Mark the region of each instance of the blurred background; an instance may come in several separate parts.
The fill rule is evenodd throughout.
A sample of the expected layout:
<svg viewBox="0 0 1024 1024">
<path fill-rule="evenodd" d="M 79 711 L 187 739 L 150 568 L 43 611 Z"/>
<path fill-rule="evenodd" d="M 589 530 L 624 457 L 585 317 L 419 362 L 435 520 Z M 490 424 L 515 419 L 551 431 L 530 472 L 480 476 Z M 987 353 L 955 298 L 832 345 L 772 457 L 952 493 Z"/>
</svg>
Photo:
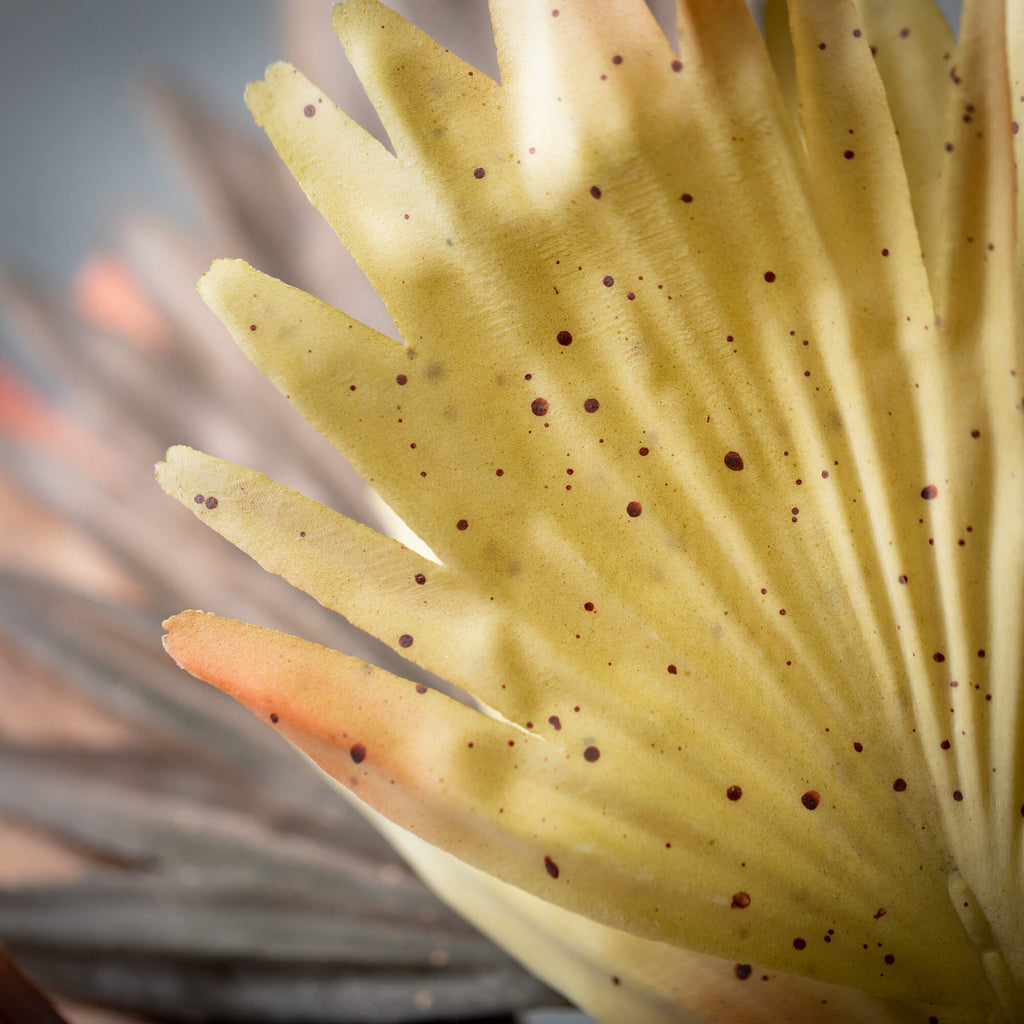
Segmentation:
<svg viewBox="0 0 1024 1024">
<path fill-rule="evenodd" d="M 394 330 L 380 302 L 285 173 L 243 106 L 243 86 L 275 59 L 292 60 L 372 132 L 380 129 L 330 30 L 330 0 L 0 0 L 0 630 L 0 944 L 60 1002 L 71 1024 L 182 1020 L 308 1021 L 365 1020 L 586 1021 L 437 903 L 362 822 L 270 733 L 168 664 L 159 646 L 161 618 L 200 600 L 221 613 L 298 632 L 408 674 L 409 666 L 232 552 L 158 492 L 150 468 L 169 443 L 185 442 L 252 466 L 375 526 L 381 512 L 342 461 L 302 424 L 236 352 L 196 296 L 193 283 L 216 255 L 241 256 L 385 331 Z M 484 0 L 396 0 L 392 4 L 446 45 L 492 75 L 497 70 Z M 0 953 L 0 995 L 13 983 Z M 960 4 L 946 0 L 943 10 L 954 20 Z"/>
</svg>

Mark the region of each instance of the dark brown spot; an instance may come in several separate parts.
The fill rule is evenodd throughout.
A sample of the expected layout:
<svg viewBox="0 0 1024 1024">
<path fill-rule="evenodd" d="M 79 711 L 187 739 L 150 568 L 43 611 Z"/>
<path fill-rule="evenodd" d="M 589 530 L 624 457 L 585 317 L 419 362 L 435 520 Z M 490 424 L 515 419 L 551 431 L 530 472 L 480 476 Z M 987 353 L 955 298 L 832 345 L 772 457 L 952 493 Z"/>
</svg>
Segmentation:
<svg viewBox="0 0 1024 1024">
<path fill-rule="evenodd" d="M 685 203 L 692 203 L 693 199 L 692 194 L 687 193 L 683 193 L 680 198 Z"/>
<path fill-rule="evenodd" d="M 534 415 L 539 417 L 544 415 L 548 412 L 549 404 L 547 400 L 541 397 L 537 397 L 531 403 L 531 409 Z"/>
<path fill-rule="evenodd" d="M 612 63 L 615 65 L 620 65 L 623 61 L 622 55 L 616 55 L 612 57 Z"/>
<path fill-rule="evenodd" d="M 316 113 L 316 109 L 315 105 L 311 104 L 304 105 L 303 111 L 304 115 L 308 118 L 313 117 Z"/>
<path fill-rule="evenodd" d="M 404 634 L 399 637 L 398 643 L 401 648 L 408 648 L 412 646 L 414 641 L 412 636 L 408 634 Z"/>
<path fill-rule="evenodd" d="M 747 980 L 750 976 L 752 972 L 752 964 L 736 963 L 734 969 L 735 976 L 742 981 Z"/>
<path fill-rule="evenodd" d="M 792 944 L 794 949 L 798 950 L 802 950 L 806 948 L 806 941 L 802 938 L 798 938 L 800 937 L 794 939 Z"/>
<path fill-rule="evenodd" d="M 416 693 L 421 695 L 426 693 L 428 689 L 424 684 L 418 683 L 415 686 Z"/>
<path fill-rule="evenodd" d="M 465 519 L 459 519 L 456 524 L 456 528 L 461 531 L 465 531 L 468 527 L 468 521 Z"/>
<path fill-rule="evenodd" d="M 641 515 L 642 511 L 642 507 L 640 503 L 636 501 L 630 501 L 626 507 L 627 515 L 632 518 L 635 518 Z"/>
<path fill-rule="evenodd" d="M 934 485 L 927 485 L 920 492 L 922 498 L 926 500 L 931 500 L 937 497 L 937 487 Z"/>
<path fill-rule="evenodd" d="M 862 30 L 859 28 L 853 30 L 853 36 L 857 38 L 860 38 L 862 34 Z"/>
<path fill-rule="evenodd" d="M 671 63 L 671 68 L 673 72 L 679 72 L 683 69 L 683 64 L 679 59 L 674 59 Z"/>
<path fill-rule="evenodd" d="M 277 724 L 279 720 L 279 716 L 275 713 L 272 713 L 268 716 L 271 723 Z"/>
<path fill-rule="evenodd" d="M 401 386 L 407 385 L 408 380 L 408 376 L 404 374 L 400 374 L 396 376 L 396 383 Z"/>
<path fill-rule="evenodd" d="M 479 180 L 484 178 L 486 173 L 485 169 L 482 167 L 477 167 L 473 172 L 474 177 Z"/>
<path fill-rule="evenodd" d="M 606 275 L 603 279 L 603 283 L 605 287 L 609 287 L 613 286 L 614 282 L 614 278 L 610 275 Z"/>
<path fill-rule="evenodd" d="M 422 585 L 426 583 L 426 578 L 424 574 L 420 573 L 417 573 L 414 578 L 417 584 Z"/>
<path fill-rule="evenodd" d="M 600 757 L 600 750 L 595 746 L 588 746 L 584 751 L 584 759 L 592 763 L 597 761 Z"/>
<path fill-rule="evenodd" d="M 631 301 L 636 299 L 634 298 L 636 297 L 634 292 L 631 291 L 627 293 L 627 299 Z"/>
<path fill-rule="evenodd" d="M 894 791 L 899 792 L 904 792 L 907 788 L 907 782 L 902 778 L 897 778 L 894 782 L 892 787 Z"/>
<path fill-rule="evenodd" d="M 876 920 L 879 920 L 887 914 L 885 908 L 879 908 L 872 917 Z"/>
<path fill-rule="evenodd" d="M 599 199 L 602 194 L 601 189 L 597 185 L 593 185 L 590 189 L 590 193 L 595 199 Z"/>
<path fill-rule="evenodd" d="M 674 675 L 678 672 L 677 668 L 674 664 L 670 664 L 667 669 L 668 673 Z"/>
<path fill-rule="evenodd" d="M 898 582 L 901 584 L 906 584 L 908 581 L 908 577 L 905 575 L 900 575 L 898 578 Z"/>
<path fill-rule="evenodd" d="M 850 160 L 854 158 L 855 153 L 851 150 L 846 150 L 843 155 L 845 159 Z"/>
<path fill-rule="evenodd" d="M 772 271 L 768 271 L 764 273 L 764 280 L 769 283 L 773 283 L 776 279 L 776 274 Z"/>
<path fill-rule="evenodd" d="M 940 663 L 944 662 L 946 660 L 944 654 L 941 652 L 937 652 L 933 654 L 933 661 Z"/>
<path fill-rule="evenodd" d="M 550 856 L 545 856 L 544 861 L 546 871 L 553 879 L 557 879 L 559 876 L 559 869 L 557 864 L 552 860 Z"/>
<path fill-rule="evenodd" d="M 595 412 L 599 409 L 600 405 L 599 401 L 595 398 L 589 398 L 584 401 L 583 406 L 586 412 L 591 413 Z"/>
<path fill-rule="evenodd" d="M 731 908 L 744 909 L 750 906 L 751 898 L 747 892 L 739 891 L 741 892 L 734 893 L 732 897 Z"/>
<path fill-rule="evenodd" d="M 649 448 L 645 447 L 641 447 L 638 452 L 640 456 L 645 456 L 649 454 Z"/>
<path fill-rule="evenodd" d="M 205 496 L 201 494 L 196 494 L 193 500 L 197 504 L 204 504 L 205 500 Z"/>
<path fill-rule="evenodd" d="M 366 753 L 366 748 L 364 744 L 360 743 L 355 743 L 350 749 L 350 756 L 353 762 L 360 763 L 365 759 Z"/>
<path fill-rule="evenodd" d="M 724 463 L 731 471 L 741 471 L 744 467 L 744 462 L 742 457 L 738 452 L 732 451 L 728 451 L 724 457 Z"/>
<path fill-rule="evenodd" d="M 803 806 L 809 810 L 815 810 L 818 806 L 820 802 L 820 793 L 812 790 L 804 793 L 801 799 Z"/>
<path fill-rule="evenodd" d="M 595 607 L 593 603 L 588 601 L 584 603 L 584 609 L 589 612 L 593 612 Z"/>
<path fill-rule="evenodd" d="M 736 785 L 733 785 L 727 788 L 726 795 L 730 801 L 738 801 L 742 796 L 742 790 L 740 786 Z"/>
<path fill-rule="evenodd" d="M 955 790 L 953 793 L 953 797 L 955 801 L 959 802 L 963 800 L 963 795 L 961 791 Z"/>
<path fill-rule="evenodd" d="M 558 331 L 557 338 L 558 343 L 563 346 L 567 346 L 571 344 L 573 340 L 572 334 L 566 330 Z"/>
<path fill-rule="evenodd" d="M 212 510 L 218 508 L 218 498 L 211 496 L 206 498 L 205 503 L 204 502 L 206 508 Z"/>
<path fill-rule="evenodd" d="M 854 741 L 853 746 L 854 750 L 859 753 L 863 751 L 863 744 L 858 741 Z"/>
<path fill-rule="evenodd" d="M 554 715 L 548 717 L 548 722 L 556 731 L 560 731 L 562 727 L 559 717 Z"/>
</svg>

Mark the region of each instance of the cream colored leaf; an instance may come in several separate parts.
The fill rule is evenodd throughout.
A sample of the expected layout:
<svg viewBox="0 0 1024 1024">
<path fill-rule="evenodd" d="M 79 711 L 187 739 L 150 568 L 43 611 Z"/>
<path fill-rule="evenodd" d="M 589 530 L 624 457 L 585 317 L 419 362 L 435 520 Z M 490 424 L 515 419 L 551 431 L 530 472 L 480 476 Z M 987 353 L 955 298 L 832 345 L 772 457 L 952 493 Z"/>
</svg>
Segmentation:
<svg viewBox="0 0 1024 1024">
<path fill-rule="evenodd" d="M 355 788 L 397 822 L 525 891 L 635 937 L 901 1000 L 929 1000 L 951 1019 L 1015 1018 L 1024 988 L 1021 707 L 1022 447 L 1015 321 L 1015 182 L 1002 5 L 970 0 L 953 76 L 941 54 L 939 16 L 915 2 L 891 12 L 842 0 L 792 0 L 788 44 L 774 15 L 772 47 L 782 84 L 740 0 L 681 2 L 676 56 L 640 1 L 493 4 L 502 84 L 476 72 L 376 2 L 348 0 L 334 22 L 391 137 L 393 156 L 352 125 L 294 70 L 276 65 L 248 94 L 257 119 L 384 296 L 405 348 L 240 263 L 217 263 L 202 293 L 251 356 L 439 556 L 440 567 L 250 472 L 183 450 L 172 451 L 161 482 L 215 528 L 346 616 L 472 692 L 510 721 L 497 723 L 458 705 L 396 704 L 400 681 L 351 690 L 354 668 L 336 655 L 306 652 L 302 679 L 273 658 L 235 670 L 215 650 L 244 627 L 189 629 L 187 665 L 222 686 L 274 696 L 303 720 L 300 742 L 347 785 L 353 777 L 337 732 L 357 708 L 359 729 L 375 737 L 396 786 Z M 477 727 L 499 748 L 466 756 L 453 773 L 448 753 Z M 444 797 L 407 768 L 399 750 L 444 773 Z M 951 152 L 934 153 L 937 128 L 916 124 L 945 104 Z M 882 49 L 900 40 L 923 72 L 916 85 Z M 290 650 L 299 641 L 262 638 L 260 650 Z"/>
</svg>

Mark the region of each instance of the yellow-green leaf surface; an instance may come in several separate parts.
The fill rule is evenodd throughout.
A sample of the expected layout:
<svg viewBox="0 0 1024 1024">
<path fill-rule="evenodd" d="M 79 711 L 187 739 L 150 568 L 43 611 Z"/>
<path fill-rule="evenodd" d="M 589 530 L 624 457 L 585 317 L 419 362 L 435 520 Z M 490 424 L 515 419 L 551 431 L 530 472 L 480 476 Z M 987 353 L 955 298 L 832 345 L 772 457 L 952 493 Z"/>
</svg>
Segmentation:
<svg viewBox="0 0 1024 1024">
<path fill-rule="evenodd" d="M 387 129 L 394 153 L 369 138 L 294 68 L 275 64 L 247 95 L 256 119 L 383 296 L 404 340 L 388 340 L 320 301 L 236 261 L 217 262 L 199 287 L 239 345 L 435 552 L 440 565 L 250 471 L 182 448 L 159 469 L 162 486 L 265 566 L 480 700 L 487 715 L 300 640 L 193 614 L 171 621 L 168 646 L 181 664 L 255 707 L 361 798 L 409 831 L 529 894 L 640 940 L 942 1009 L 943 1020 L 1019 1019 L 1024 995 L 1024 753 L 1021 742 L 1022 452 L 1016 276 L 1016 185 L 1005 25 L 1020 25 L 995 2 L 968 0 L 958 49 L 931 4 L 792 0 L 787 17 L 770 8 L 767 48 L 739 0 L 681 1 L 675 51 L 639 0 L 493 3 L 500 86 L 372 0 L 352 0 L 335 8 L 335 27 Z"/>
</svg>

